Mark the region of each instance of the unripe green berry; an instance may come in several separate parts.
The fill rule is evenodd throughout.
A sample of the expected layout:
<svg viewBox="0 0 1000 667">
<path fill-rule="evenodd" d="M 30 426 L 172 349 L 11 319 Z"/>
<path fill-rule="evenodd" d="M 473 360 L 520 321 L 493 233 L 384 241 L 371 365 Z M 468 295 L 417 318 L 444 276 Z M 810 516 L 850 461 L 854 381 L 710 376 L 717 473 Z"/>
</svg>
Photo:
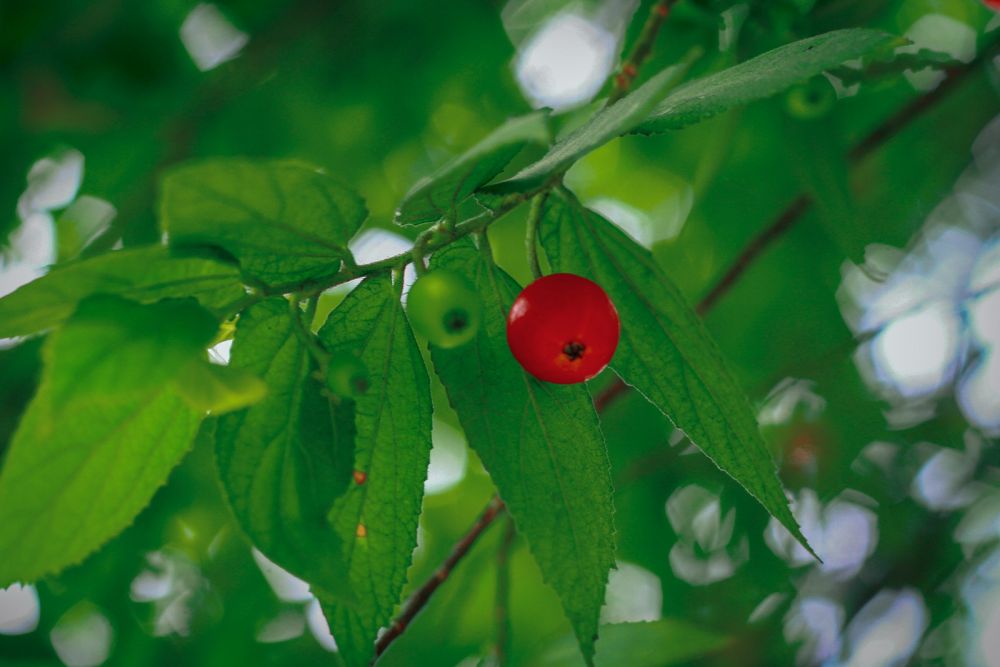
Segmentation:
<svg viewBox="0 0 1000 667">
<path fill-rule="evenodd" d="M 477 294 L 463 277 L 447 270 L 435 269 L 418 278 L 407 296 L 407 311 L 412 327 L 432 344 L 444 348 L 453 348 L 468 342 L 477 334 L 481 316 L 481 305 Z"/>
<path fill-rule="evenodd" d="M 346 352 L 338 352 L 331 357 L 327 366 L 326 379 L 327 388 L 336 395 L 344 398 L 355 399 L 367 392 L 370 382 L 367 369 L 362 361 L 356 355 Z"/>
</svg>

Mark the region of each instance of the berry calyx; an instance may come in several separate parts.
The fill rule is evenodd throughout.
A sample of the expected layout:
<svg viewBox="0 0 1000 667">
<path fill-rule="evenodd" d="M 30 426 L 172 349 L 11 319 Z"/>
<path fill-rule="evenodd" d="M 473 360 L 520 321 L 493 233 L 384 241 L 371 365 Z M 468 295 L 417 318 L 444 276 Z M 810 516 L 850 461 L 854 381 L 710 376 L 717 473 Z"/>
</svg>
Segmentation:
<svg viewBox="0 0 1000 667">
<path fill-rule="evenodd" d="M 507 340 L 512 353 L 525 370 L 540 380 L 561 384 L 578 383 L 592 378 L 605 368 L 614 354 L 620 337 L 620 324 L 617 311 L 605 291 L 594 282 L 577 275 L 558 273 L 543 277 L 528 285 L 515 299 L 507 319 Z"/>
<path fill-rule="evenodd" d="M 417 279 L 407 296 L 407 311 L 412 327 L 432 344 L 442 348 L 453 348 L 470 341 L 477 333 L 481 316 L 481 305 L 477 294 L 462 276 L 443 269 L 435 269 Z"/>
<path fill-rule="evenodd" d="M 809 120 L 815 119 L 823 116 L 832 108 L 837 98 L 836 92 L 829 80 L 824 76 L 820 75 L 812 78 L 806 82 L 792 87 L 785 96 L 785 104 L 787 112 L 794 117 Z"/>
<path fill-rule="evenodd" d="M 340 352 L 332 355 L 327 366 L 326 379 L 327 388 L 336 395 L 344 398 L 355 399 L 367 392 L 370 382 L 367 370 L 363 362 L 354 355 L 346 352 Z"/>
</svg>

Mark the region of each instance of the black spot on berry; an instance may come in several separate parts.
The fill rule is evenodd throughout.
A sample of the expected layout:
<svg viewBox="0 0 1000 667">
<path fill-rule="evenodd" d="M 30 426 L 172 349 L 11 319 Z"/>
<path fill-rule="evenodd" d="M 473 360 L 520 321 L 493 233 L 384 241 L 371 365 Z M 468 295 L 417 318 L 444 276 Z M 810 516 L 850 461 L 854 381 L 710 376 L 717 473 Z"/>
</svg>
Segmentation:
<svg viewBox="0 0 1000 667">
<path fill-rule="evenodd" d="M 563 349 L 563 352 L 572 362 L 582 357 L 586 347 L 584 344 L 576 341 L 567 342 Z"/>
<path fill-rule="evenodd" d="M 464 309 L 460 308 L 456 308 L 446 312 L 443 318 L 443 323 L 446 330 L 453 333 L 457 333 L 462 331 L 468 326 L 469 322 L 468 312 Z"/>
</svg>

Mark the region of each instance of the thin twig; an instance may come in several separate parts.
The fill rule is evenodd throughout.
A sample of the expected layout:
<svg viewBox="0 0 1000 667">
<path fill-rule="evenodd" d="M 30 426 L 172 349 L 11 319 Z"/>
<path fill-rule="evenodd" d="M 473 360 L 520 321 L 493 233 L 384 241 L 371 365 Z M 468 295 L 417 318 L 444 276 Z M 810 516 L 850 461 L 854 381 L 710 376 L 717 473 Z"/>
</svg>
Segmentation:
<svg viewBox="0 0 1000 667">
<path fill-rule="evenodd" d="M 261 287 L 261 294 L 266 295 L 286 294 L 294 292 L 306 295 L 318 294 L 332 287 L 363 277 L 403 267 L 413 259 L 414 253 L 412 249 L 390 257 L 364 264 L 343 268 L 335 273 L 299 282 Z M 494 210 L 485 212 L 458 224 L 447 234 L 438 234 L 423 245 L 423 253 L 427 254 L 446 246 L 458 239 L 483 230 L 537 194 L 554 186 L 551 182 L 531 191 L 512 195 Z"/>
<path fill-rule="evenodd" d="M 301 307 L 302 300 L 298 297 L 292 298 L 289 303 L 293 325 L 297 335 L 322 372 L 326 373 L 326 367 L 329 362 L 330 356 L 311 329 L 311 323 L 315 316 L 319 296 L 314 295 L 308 298 L 305 314 Z"/>
<path fill-rule="evenodd" d="M 380 656 L 396 638 L 404 632 L 412 620 L 426 604 L 435 591 L 449 576 L 457 564 L 468 552 L 480 536 L 505 509 L 504 505 L 498 496 L 494 496 L 476 521 L 467 532 L 454 546 L 450 554 L 434 573 L 406 602 L 400 614 L 390 628 L 380 636 L 375 645 L 375 657 Z"/>
<path fill-rule="evenodd" d="M 613 104 L 625 95 L 638 75 L 639 69 L 651 54 L 659 31 L 669 15 L 671 8 L 678 0 L 658 0 L 651 8 L 650 13 L 631 52 L 614 78 L 613 89 L 608 99 L 607 105 Z"/>
</svg>

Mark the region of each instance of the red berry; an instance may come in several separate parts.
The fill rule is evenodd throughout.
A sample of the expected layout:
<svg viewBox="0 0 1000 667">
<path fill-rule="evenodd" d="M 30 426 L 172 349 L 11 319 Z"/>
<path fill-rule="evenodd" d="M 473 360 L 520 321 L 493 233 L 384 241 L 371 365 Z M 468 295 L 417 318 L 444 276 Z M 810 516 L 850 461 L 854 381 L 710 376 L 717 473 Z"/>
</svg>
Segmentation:
<svg viewBox="0 0 1000 667">
<path fill-rule="evenodd" d="M 514 302 L 507 319 L 507 340 L 512 353 L 524 369 L 540 380 L 561 384 L 579 383 L 595 376 L 610 362 L 619 341 L 620 323 L 616 309 L 604 290 L 594 282 L 576 275 L 561 273 L 546 276 L 535 281 L 522 290 Z"/>
<path fill-rule="evenodd" d="M 1000 11 L 1000 0 L 984 0 L 984 4 L 988 7 L 996 11 Z"/>
</svg>

